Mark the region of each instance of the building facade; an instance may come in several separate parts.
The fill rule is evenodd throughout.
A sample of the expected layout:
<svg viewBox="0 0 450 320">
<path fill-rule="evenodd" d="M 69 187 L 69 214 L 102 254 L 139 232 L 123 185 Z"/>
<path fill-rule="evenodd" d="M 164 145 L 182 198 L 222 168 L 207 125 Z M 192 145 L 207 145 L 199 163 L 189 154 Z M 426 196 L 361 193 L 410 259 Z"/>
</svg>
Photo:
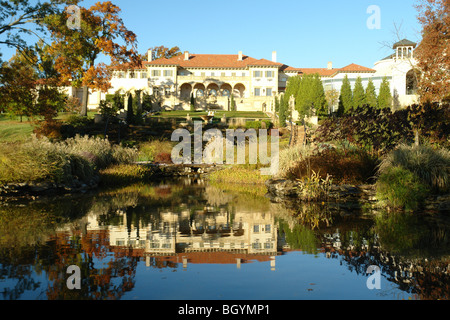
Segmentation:
<svg viewBox="0 0 450 320">
<path fill-rule="evenodd" d="M 325 91 L 336 91 L 339 95 L 344 77 L 347 76 L 353 88 L 357 77 L 361 78 L 365 88 L 371 79 L 378 91 L 384 77 L 389 80 L 394 101 L 393 106 L 400 108 L 417 102 L 415 74 L 413 70 L 416 64 L 413 54 L 416 44 L 405 39 L 395 44 L 393 54 L 375 63 L 374 68 L 369 68 L 352 63 L 342 68 L 334 68 L 331 61 L 325 68 L 296 68 L 277 62 L 277 52 L 272 52 L 272 60 L 252 58 L 241 53 L 228 55 L 212 54 L 193 54 L 186 51 L 181 55 L 167 59 L 152 60 L 152 51 L 148 51 L 148 61 L 144 61 L 140 67 L 130 68 L 125 65 L 112 70 L 111 88 L 107 94 L 119 93 L 130 94 L 140 103 L 144 94 L 154 97 L 153 110 L 190 110 L 193 102 L 197 110 L 232 110 L 232 97 L 236 111 L 260 111 L 272 113 L 275 107 L 274 98 L 285 91 L 290 77 L 300 75 L 317 73 L 321 76 Z M 96 109 L 101 99 L 105 99 L 106 93 L 90 92 L 89 109 Z M 72 88 L 69 94 L 77 97 L 81 94 Z M 337 102 L 330 106 L 330 111 L 336 110 Z"/>
</svg>

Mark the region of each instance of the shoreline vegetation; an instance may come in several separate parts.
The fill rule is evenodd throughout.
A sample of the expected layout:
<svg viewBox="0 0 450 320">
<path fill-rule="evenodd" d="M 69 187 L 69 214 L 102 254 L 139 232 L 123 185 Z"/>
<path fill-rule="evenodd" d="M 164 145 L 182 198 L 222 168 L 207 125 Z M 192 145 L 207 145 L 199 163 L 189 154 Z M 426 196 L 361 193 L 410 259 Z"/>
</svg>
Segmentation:
<svg viewBox="0 0 450 320">
<path fill-rule="evenodd" d="M 280 128 L 280 171 L 276 177 L 260 176 L 260 165 L 244 165 L 178 166 L 171 163 L 170 155 L 175 143 L 170 141 L 167 134 L 178 125 L 171 120 L 178 117 L 182 118 L 188 113 L 177 115 L 167 112 L 158 115 L 158 123 L 152 122 L 151 130 L 160 133 L 147 135 L 134 126 L 128 126 L 122 130 L 122 140 L 118 142 L 99 134 L 88 136 L 82 134 L 86 126 L 92 125 L 93 118 L 80 120 L 74 115 L 63 116 L 59 128 L 64 134 L 57 139 L 33 135 L 27 139 L 19 133 L 17 137 L 0 142 L 0 201 L 20 196 L 33 200 L 38 196 L 85 192 L 101 187 L 118 186 L 183 176 L 206 176 L 210 183 L 223 189 L 256 196 L 264 196 L 275 202 L 284 202 L 290 206 L 307 203 L 338 203 L 341 207 L 354 209 L 383 207 L 395 211 L 414 211 L 421 210 L 448 211 L 450 207 L 449 187 L 450 183 L 450 152 L 448 148 L 448 137 L 437 139 L 442 128 L 435 124 L 430 135 L 421 132 L 423 140 L 419 143 L 402 138 L 395 132 L 396 140 L 379 139 L 385 132 L 370 132 L 378 123 L 368 123 L 365 129 L 371 133 L 372 141 L 359 132 L 355 134 L 360 128 L 341 117 L 334 121 L 340 122 L 340 129 L 330 133 L 330 119 L 326 119 L 317 126 L 306 126 L 308 144 L 289 146 L 290 128 Z M 352 120 L 362 116 L 357 111 L 346 117 Z M 241 128 L 254 127 L 255 121 L 251 119 Z M 109 135 L 117 133 L 111 124 Z M 30 131 L 29 124 L 23 124 L 24 130 Z M 386 130 L 394 131 L 392 122 Z M 448 106 L 444 110 L 448 118 Z M 235 111 L 231 116 L 240 116 Z M 64 137 L 68 132 L 72 136 Z M 378 121 L 386 120 L 381 117 Z"/>
</svg>

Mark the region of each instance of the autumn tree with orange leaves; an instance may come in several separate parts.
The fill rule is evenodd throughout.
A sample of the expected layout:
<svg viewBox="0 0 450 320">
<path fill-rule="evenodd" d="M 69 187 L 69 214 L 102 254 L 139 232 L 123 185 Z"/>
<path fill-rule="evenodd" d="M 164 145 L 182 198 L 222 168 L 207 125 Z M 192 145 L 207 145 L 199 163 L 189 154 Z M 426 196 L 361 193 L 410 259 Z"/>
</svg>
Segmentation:
<svg viewBox="0 0 450 320">
<path fill-rule="evenodd" d="M 137 38 L 135 34 L 126 28 L 120 16 L 121 9 L 109 1 L 106 2 L 98 2 L 89 8 L 80 7 L 80 29 L 70 29 L 66 24 L 71 15 L 68 11 L 61 14 L 50 15 L 45 22 L 48 29 L 51 33 L 52 42 L 48 49 L 55 59 L 55 66 L 61 77 L 61 85 L 83 88 L 83 98 L 81 115 L 87 116 L 88 94 L 88 89 L 106 92 L 110 87 L 111 74 L 109 67 L 103 63 L 95 63 L 101 55 L 111 58 L 111 67 L 117 66 L 124 63 L 139 64 L 140 60 L 137 50 Z M 81 1 L 74 1 L 75 5 Z"/>
<path fill-rule="evenodd" d="M 157 46 L 149 49 L 149 52 L 151 49 L 152 59 L 152 60 L 156 60 L 159 59 L 164 58 L 168 59 L 182 54 L 179 47 L 177 46 L 170 48 L 164 47 L 166 46 Z M 147 60 L 148 58 L 148 54 L 145 54 L 141 56 L 142 61 L 143 60 Z"/>
<path fill-rule="evenodd" d="M 418 18 L 423 27 L 422 32 L 422 41 L 415 51 L 415 56 L 418 61 L 419 80 L 418 87 L 421 98 L 421 102 L 435 102 L 450 101 L 450 0 L 421 0 L 420 4 L 416 6 L 419 13 Z"/>
</svg>

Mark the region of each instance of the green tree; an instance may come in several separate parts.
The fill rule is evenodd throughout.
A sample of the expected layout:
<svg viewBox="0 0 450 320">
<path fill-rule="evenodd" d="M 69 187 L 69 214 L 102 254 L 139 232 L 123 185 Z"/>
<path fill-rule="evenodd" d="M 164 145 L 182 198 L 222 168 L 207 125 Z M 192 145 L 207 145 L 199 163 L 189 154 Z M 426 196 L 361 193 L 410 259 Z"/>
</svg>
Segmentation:
<svg viewBox="0 0 450 320">
<path fill-rule="evenodd" d="M 193 94 L 194 93 L 191 93 L 190 100 L 190 111 L 193 112 L 195 111 L 195 98 Z"/>
<path fill-rule="evenodd" d="M 285 127 L 286 125 L 287 116 L 288 110 L 288 106 L 287 95 L 285 94 L 283 95 L 281 95 L 279 99 L 279 110 L 278 114 L 279 118 L 279 126 L 281 127 Z"/>
<path fill-rule="evenodd" d="M 380 87 L 380 91 L 378 97 L 378 108 L 383 109 L 392 107 L 392 96 L 390 86 L 390 84 L 387 78 L 388 77 L 384 77 Z"/>
<path fill-rule="evenodd" d="M 297 99 L 302 80 L 302 76 L 294 76 L 289 78 L 283 99 L 288 105 L 290 97 L 293 96 L 296 100 L 296 105 L 297 103 Z M 297 104 L 296 107 L 297 109 Z M 287 112 L 287 107 L 286 110 Z"/>
<path fill-rule="evenodd" d="M 315 114 L 320 117 L 323 117 L 328 115 L 327 101 L 326 98 L 325 92 L 321 78 L 319 74 L 315 74 L 313 75 L 312 84 L 312 94 L 313 106 L 315 110 Z"/>
<path fill-rule="evenodd" d="M 236 111 L 236 104 L 233 93 L 231 93 L 230 98 L 230 107 L 231 111 Z"/>
<path fill-rule="evenodd" d="M 29 52 L 30 47 L 22 36 L 27 35 L 29 36 L 34 35 L 38 37 L 45 35 L 45 27 L 43 23 L 43 19 L 50 15 L 63 12 L 65 5 L 74 1 L 70 0 L 57 0 L 41 2 L 42 1 L 18 0 L 2 0 L 0 3 L 0 45 L 4 45 L 15 48 L 21 53 L 25 55 Z"/>
<path fill-rule="evenodd" d="M 152 111 L 152 102 L 151 95 L 150 95 L 146 93 L 143 94 L 142 103 L 142 107 L 143 111 L 148 112 Z"/>
<path fill-rule="evenodd" d="M 353 90 L 353 107 L 355 108 L 363 106 L 363 105 L 365 101 L 365 91 L 363 86 L 361 77 L 358 76 L 356 80 L 354 89 Z"/>
<path fill-rule="evenodd" d="M 30 46 L 25 52 L 18 50 L 8 63 L 3 63 L 0 70 L 0 102 L 6 105 L 8 111 L 21 117 L 26 116 L 31 117 L 36 116 L 43 117 L 46 122 L 50 122 L 56 116 L 59 111 L 63 111 L 66 105 L 67 97 L 59 89 L 57 85 L 59 76 L 54 67 L 53 58 L 46 54 L 43 42 L 39 41 L 34 47 Z"/>
<path fill-rule="evenodd" d="M 296 95 L 294 95 L 295 99 L 295 107 L 301 117 L 308 116 L 312 116 L 311 109 L 314 102 L 313 99 L 313 79 L 311 75 L 303 75 L 299 83 L 293 83 L 297 86 L 296 91 Z"/>
<path fill-rule="evenodd" d="M 353 104 L 353 95 L 351 85 L 347 75 L 345 75 L 342 85 L 339 99 L 339 103 L 338 114 L 342 115 L 346 113 L 352 108 Z"/>
<path fill-rule="evenodd" d="M 36 87 L 36 83 L 38 76 L 35 70 L 21 54 L 17 49 L 16 54 L 9 61 L 2 64 L 0 68 L 0 103 L 5 110 L 9 113 L 20 117 L 21 122 L 23 116 L 32 116 L 33 112 L 31 106 L 35 103 L 38 92 Z"/>
<path fill-rule="evenodd" d="M 308 74 L 310 75 L 297 76 L 290 78 L 286 90 L 286 98 L 288 103 L 291 96 L 294 96 L 295 100 L 295 107 L 301 116 L 307 116 L 309 117 L 314 115 L 323 116 L 328 114 L 326 105 L 327 105 L 324 88 L 320 76 L 317 74 Z"/>
<path fill-rule="evenodd" d="M 128 94 L 127 110 L 127 114 L 126 119 L 127 117 L 127 122 L 128 124 L 132 124 L 134 123 L 134 119 L 133 102 L 133 97 L 131 93 Z"/>
<path fill-rule="evenodd" d="M 365 104 L 370 107 L 377 107 L 378 99 L 375 86 L 373 83 L 372 79 L 369 79 L 368 85 L 367 85 L 365 93 L 365 97 L 364 104 Z"/>
<path fill-rule="evenodd" d="M 279 111 L 280 106 L 280 102 L 278 97 L 275 97 L 275 112 L 278 113 Z"/>
</svg>

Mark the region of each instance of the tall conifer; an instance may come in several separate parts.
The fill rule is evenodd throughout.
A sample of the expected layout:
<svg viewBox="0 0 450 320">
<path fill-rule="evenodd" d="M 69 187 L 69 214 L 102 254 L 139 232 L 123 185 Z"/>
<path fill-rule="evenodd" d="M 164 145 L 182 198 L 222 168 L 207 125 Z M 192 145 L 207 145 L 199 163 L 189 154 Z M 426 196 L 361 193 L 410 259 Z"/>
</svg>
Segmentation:
<svg viewBox="0 0 450 320">
<path fill-rule="evenodd" d="M 353 106 L 355 109 L 363 106 L 365 99 L 365 93 L 361 77 L 359 77 L 356 79 L 355 86 L 353 92 Z"/>
<path fill-rule="evenodd" d="M 372 107 L 376 108 L 377 106 L 377 97 L 375 85 L 373 83 L 372 79 L 369 79 L 368 85 L 367 85 L 365 93 L 365 99 L 364 104 L 370 107 Z"/>
<path fill-rule="evenodd" d="M 341 115 L 347 113 L 352 108 L 353 104 L 353 95 L 351 85 L 347 75 L 345 75 L 342 85 L 341 90 L 339 101 L 339 107 L 338 111 L 339 115 Z"/>
<path fill-rule="evenodd" d="M 380 91 L 378 97 L 378 108 L 382 109 L 387 108 L 391 108 L 392 106 L 392 96 L 388 79 L 384 77 L 380 87 Z"/>
</svg>

